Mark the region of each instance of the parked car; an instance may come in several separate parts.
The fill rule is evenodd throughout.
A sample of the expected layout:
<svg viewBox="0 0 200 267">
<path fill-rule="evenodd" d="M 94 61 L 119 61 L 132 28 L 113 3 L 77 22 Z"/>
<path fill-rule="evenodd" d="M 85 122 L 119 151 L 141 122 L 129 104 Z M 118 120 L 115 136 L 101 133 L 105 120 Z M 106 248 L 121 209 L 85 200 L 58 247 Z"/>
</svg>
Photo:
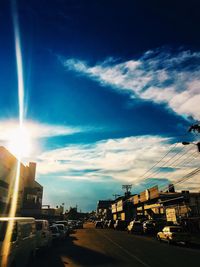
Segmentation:
<svg viewBox="0 0 200 267">
<path fill-rule="evenodd" d="M 55 227 L 56 225 L 60 233 L 60 239 L 63 240 L 66 238 L 67 234 L 67 232 L 64 224 L 54 224 Z"/>
<path fill-rule="evenodd" d="M 76 222 L 76 228 L 79 229 L 83 229 L 83 221 L 79 220 Z"/>
<path fill-rule="evenodd" d="M 52 225 L 51 227 L 50 225 L 50 230 L 52 234 L 52 241 L 55 243 L 61 240 L 61 234 L 57 226 L 56 225 Z"/>
<path fill-rule="evenodd" d="M 49 228 L 49 222 L 46 220 L 35 220 L 36 226 L 36 246 L 38 250 L 49 248 L 52 244 L 52 234 Z"/>
<path fill-rule="evenodd" d="M 116 221 L 113 227 L 114 227 L 115 230 L 126 230 L 127 228 L 127 224 L 129 224 L 125 221 L 121 220 L 116 220 Z"/>
<path fill-rule="evenodd" d="M 96 221 L 95 226 L 95 228 L 103 228 L 103 222 L 101 221 Z"/>
<path fill-rule="evenodd" d="M 66 236 L 68 236 L 70 233 L 70 229 L 68 221 L 64 220 L 60 220 L 62 221 L 57 221 L 53 224 L 63 224 L 65 227 Z"/>
<path fill-rule="evenodd" d="M 142 234 L 143 232 L 143 225 L 140 221 L 136 221 L 134 220 L 132 221 L 131 221 L 127 227 L 127 232 L 130 233 L 135 233 Z"/>
<path fill-rule="evenodd" d="M 68 225 L 69 225 L 71 229 L 76 229 L 76 222 L 78 221 L 74 220 L 68 220 Z"/>
<path fill-rule="evenodd" d="M 103 228 L 107 228 L 108 222 L 108 220 L 104 220 L 106 221 L 103 221 Z"/>
<path fill-rule="evenodd" d="M 107 228 L 112 228 L 113 230 L 115 222 L 114 220 L 109 220 L 107 226 Z"/>
<path fill-rule="evenodd" d="M 143 224 L 143 232 L 146 234 L 154 234 L 156 231 L 156 221 L 152 220 L 146 220 L 148 221 L 144 221 Z"/>
<path fill-rule="evenodd" d="M 162 231 L 157 233 L 157 239 L 160 241 L 166 241 L 170 244 L 171 243 L 177 243 L 181 242 L 188 243 L 190 242 L 190 234 L 184 231 L 182 227 L 178 226 L 165 226 Z"/>
<path fill-rule="evenodd" d="M 7 262 L 6 267 L 20 267 L 29 266 L 29 264 L 34 258 L 36 251 L 36 236 L 35 223 L 35 219 L 27 217 L 28 218 L 18 217 L 12 218 L 4 217 L 6 218 L 1 217 L 0 220 L 0 266 L 3 266 L 4 259 L 7 258 Z M 6 250 L 3 250 L 4 244 L 8 245 L 8 242 L 10 243 L 10 249 L 7 256 Z M 10 235 L 10 241 L 6 240 L 6 244 L 5 239 L 7 231 L 9 231 Z M 13 225 L 12 230 L 9 229 L 8 225 Z"/>
</svg>

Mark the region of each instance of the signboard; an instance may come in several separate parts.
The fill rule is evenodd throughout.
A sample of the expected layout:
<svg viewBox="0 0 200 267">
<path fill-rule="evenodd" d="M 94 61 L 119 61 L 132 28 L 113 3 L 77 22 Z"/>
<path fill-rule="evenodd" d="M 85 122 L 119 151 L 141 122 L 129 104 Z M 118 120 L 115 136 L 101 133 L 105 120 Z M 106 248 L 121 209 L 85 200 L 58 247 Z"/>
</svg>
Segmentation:
<svg viewBox="0 0 200 267">
<path fill-rule="evenodd" d="M 147 200 L 146 196 L 147 198 L 146 194 L 146 190 L 140 193 L 140 202 L 145 202 Z"/>
<path fill-rule="evenodd" d="M 149 198 L 151 199 L 158 198 L 159 197 L 159 193 L 158 186 L 155 186 L 153 187 L 149 189 L 148 188 L 149 194 Z"/>
<path fill-rule="evenodd" d="M 138 204 L 139 202 L 139 200 L 138 195 L 134 195 L 136 196 L 133 196 L 133 202 L 134 204 Z"/>
<path fill-rule="evenodd" d="M 175 208 L 167 208 L 166 211 L 166 215 L 167 221 L 176 222 L 177 222 L 176 216 L 176 212 Z"/>
</svg>

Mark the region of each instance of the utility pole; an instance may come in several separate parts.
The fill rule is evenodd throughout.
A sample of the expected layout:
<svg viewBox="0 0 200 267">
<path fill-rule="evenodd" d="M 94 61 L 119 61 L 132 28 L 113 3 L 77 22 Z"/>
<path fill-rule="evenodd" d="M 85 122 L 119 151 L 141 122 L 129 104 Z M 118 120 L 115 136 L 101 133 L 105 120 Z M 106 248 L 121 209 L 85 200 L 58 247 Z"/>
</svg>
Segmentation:
<svg viewBox="0 0 200 267">
<path fill-rule="evenodd" d="M 122 185 L 122 188 L 125 192 L 125 196 L 129 196 L 131 192 L 130 192 L 132 188 L 132 184 L 127 184 L 129 185 Z"/>
<path fill-rule="evenodd" d="M 200 133 L 200 124 L 195 124 L 193 125 L 189 127 L 191 128 L 189 128 L 188 132 Z M 199 153 L 200 153 L 200 142 L 195 142 L 197 143 L 185 141 L 181 143 L 184 145 L 188 145 L 191 144 L 196 145 Z"/>
</svg>

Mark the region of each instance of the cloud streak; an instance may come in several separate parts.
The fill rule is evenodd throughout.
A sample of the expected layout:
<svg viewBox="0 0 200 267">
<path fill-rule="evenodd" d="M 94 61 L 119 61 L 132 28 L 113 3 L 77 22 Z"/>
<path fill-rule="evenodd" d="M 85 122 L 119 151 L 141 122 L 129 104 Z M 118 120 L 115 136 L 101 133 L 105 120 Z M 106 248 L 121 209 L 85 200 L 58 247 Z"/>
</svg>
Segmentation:
<svg viewBox="0 0 200 267">
<path fill-rule="evenodd" d="M 67 70 L 71 70 L 94 79 L 103 86 L 109 86 L 112 88 L 121 92 L 127 92 L 131 94 L 131 98 L 139 98 L 145 100 L 152 101 L 156 103 L 163 103 L 168 105 L 168 107 L 180 115 L 192 116 L 196 119 L 200 119 L 200 110 L 198 106 L 200 99 L 200 52 L 182 51 L 178 53 L 169 52 L 159 49 L 152 51 L 147 51 L 143 56 L 138 59 L 134 59 L 118 63 L 114 60 L 110 59 L 92 66 L 88 65 L 88 63 L 77 59 L 61 59 L 62 63 Z"/>
<path fill-rule="evenodd" d="M 44 176 L 53 175 L 58 178 L 72 180 L 88 180 L 94 182 L 101 182 L 106 183 L 111 181 L 126 182 L 138 185 L 146 179 L 146 183 L 148 183 L 148 179 L 154 179 L 157 185 L 157 179 L 162 179 L 166 185 L 166 179 L 170 178 L 171 181 L 176 181 L 185 174 L 198 163 L 193 156 L 194 152 L 193 147 L 189 149 L 184 147 L 179 143 L 166 158 L 151 172 L 147 175 L 143 176 L 144 172 L 155 164 L 169 149 L 170 139 L 166 138 L 151 136 L 141 136 L 139 137 L 132 137 L 116 139 L 111 139 L 98 142 L 88 145 L 75 145 L 45 152 L 38 157 L 38 175 Z M 177 160 L 175 165 L 175 160 L 183 154 L 182 151 L 187 152 L 182 156 L 181 160 Z M 189 164 L 189 160 L 194 159 L 192 163 Z M 194 156 L 197 157 L 197 151 Z M 155 172 L 158 168 L 159 172 Z M 171 158 L 171 161 L 167 161 Z"/>
</svg>

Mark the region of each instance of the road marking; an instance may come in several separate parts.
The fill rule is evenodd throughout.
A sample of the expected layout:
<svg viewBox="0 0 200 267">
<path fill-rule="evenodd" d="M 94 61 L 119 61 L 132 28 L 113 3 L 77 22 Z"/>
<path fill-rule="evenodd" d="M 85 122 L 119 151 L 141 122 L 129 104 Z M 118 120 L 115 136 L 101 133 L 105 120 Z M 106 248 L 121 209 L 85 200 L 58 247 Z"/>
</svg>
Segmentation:
<svg viewBox="0 0 200 267">
<path fill-rule="evenodd" d="M 104 236 L 104 237 L 116 246 L 122 250 L 131 257 L 138 261 L 140 263 L 144 266 L 146 267 L 150 267 L 150 265 L 149 265 L 135 255 L 130 252 L 111 239 L 104 234 L 99 232 L 98 232 L 99 234 Z"/>
</svg>

